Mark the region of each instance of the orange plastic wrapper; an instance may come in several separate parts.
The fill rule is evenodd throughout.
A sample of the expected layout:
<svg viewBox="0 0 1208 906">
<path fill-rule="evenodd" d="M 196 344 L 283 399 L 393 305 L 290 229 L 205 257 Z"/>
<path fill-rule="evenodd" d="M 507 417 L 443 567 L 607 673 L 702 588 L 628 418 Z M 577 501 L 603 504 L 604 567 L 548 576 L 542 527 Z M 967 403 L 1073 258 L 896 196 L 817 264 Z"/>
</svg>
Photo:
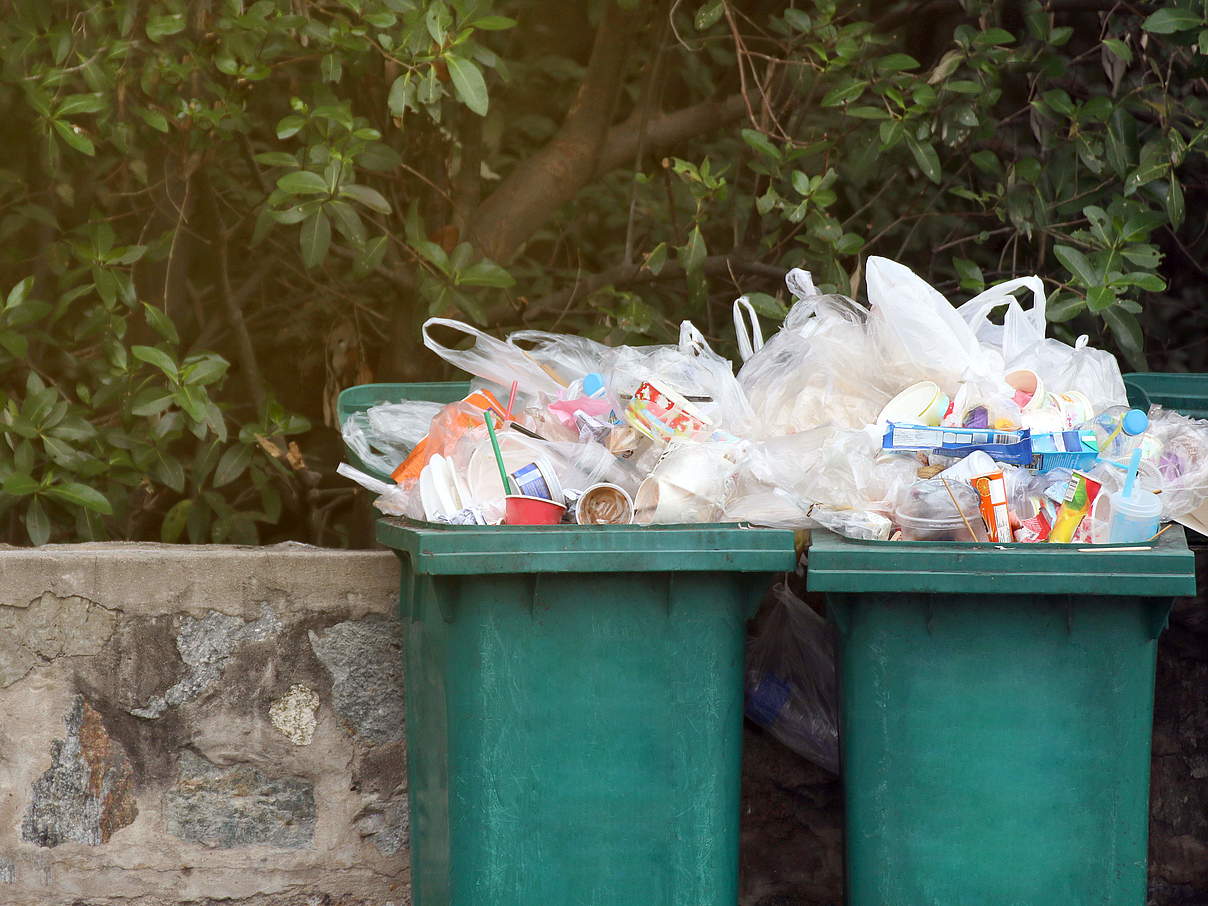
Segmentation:
<svg viewBox="0 0 1208 906">
<path fill-rule="evenodd" d="M 405 488 L 413 486 L 433 455 L 449 455 L 462 435 L 469 429 L 483 424 L 483 412 L 490 409 L 503 418 L 506 410 L 489 390 L 479 390 L 472 393 L 463 400 L 449 404 L 435 416 L 428 434 L 414 447 L 409 455 L 391 474 L 396 483 Z"/>
</svg>

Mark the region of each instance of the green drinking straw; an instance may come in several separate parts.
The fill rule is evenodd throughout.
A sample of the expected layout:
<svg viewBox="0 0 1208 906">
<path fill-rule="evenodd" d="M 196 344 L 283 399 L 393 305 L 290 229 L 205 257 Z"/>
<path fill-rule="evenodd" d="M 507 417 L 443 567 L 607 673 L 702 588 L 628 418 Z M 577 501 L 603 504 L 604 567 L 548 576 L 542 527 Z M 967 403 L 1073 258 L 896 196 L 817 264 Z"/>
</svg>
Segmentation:
<svg viewBox="0 0 1208 906">
<path fill-rule="evenodd" d="M 487 410 L 482 413 L 489 435 L 494 454 L 499 470 L 505 494 L 505 496 L 511 494 L 511 487 L 502 455 L 501 451 L 493 425 L 491 411 Z"/>
</svg>

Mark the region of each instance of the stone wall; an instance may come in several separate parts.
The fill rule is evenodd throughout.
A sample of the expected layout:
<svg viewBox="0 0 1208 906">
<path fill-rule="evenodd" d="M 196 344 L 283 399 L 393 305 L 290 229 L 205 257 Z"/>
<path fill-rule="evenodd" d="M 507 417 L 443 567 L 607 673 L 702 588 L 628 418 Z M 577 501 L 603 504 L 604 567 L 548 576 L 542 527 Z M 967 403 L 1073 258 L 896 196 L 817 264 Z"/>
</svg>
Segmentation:
<svg viewBox="0 0 1208 906">
<path fill-rule="evenodd" d="M 81 545 L 0 551 L 0 904 L 7 906 L 212 906 L 402 906 L 409 903 L 403 693 L 396 606 L 398 569 L 389 552 L 337 552 L 292 545 L 255 549 L 142 545 Z"/>
<path fill-rule="evenodd" d="M 195 547 L 111 544 L 0 550 L 0 906 L 408 906 L 408 838 L 400 635 L 395 615 L 398 569 L 392 553 L 322 550 L 294 544 L 265 548 Z M 1150 906 L 1208 906 L 1208 610 L 1201 599 L 1180 602 L 1160 645 L 1153 759 Z M 842 795 L 840 782 L 750 726 L 745 739 L 742 832 L 742 906 L 826 906 L 842 902 Z"/>
</svg>

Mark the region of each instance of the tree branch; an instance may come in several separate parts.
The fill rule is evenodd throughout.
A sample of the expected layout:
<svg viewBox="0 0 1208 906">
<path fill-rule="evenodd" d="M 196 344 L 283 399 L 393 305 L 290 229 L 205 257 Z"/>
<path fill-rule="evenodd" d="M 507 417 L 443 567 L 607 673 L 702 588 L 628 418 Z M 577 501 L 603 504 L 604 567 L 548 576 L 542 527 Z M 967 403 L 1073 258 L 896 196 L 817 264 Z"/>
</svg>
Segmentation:
<svg viewBox="0 0 1208 906">
<path fill-rule="evenodd" d="M 688 139 L 732 123 L 745 115 L 746 105 L 740 92 L 722 99 L 708 101 L 651 119 L 646 123 L 644 154 L 659 154 Z M 595 175 L 602 175 L 633 160 L 641 140 L 640 127 L 640 115 L 634 115 L 609 130 L 598 158 Z"/>
<path fill-rule="evenodd" d="M 507 261 L 562 203 L 569 200 L 596 174 L 598 154 L 608 131 L 637 13 L 623 11 L 617 3 L 608 3 L 597 31 L 587 70 L 574 102 L 558 132 L 545 147 L 517 166 L 479 207 L 472 220 L 473 241 L 485 255 L 498 261 Z"/>
</svg>

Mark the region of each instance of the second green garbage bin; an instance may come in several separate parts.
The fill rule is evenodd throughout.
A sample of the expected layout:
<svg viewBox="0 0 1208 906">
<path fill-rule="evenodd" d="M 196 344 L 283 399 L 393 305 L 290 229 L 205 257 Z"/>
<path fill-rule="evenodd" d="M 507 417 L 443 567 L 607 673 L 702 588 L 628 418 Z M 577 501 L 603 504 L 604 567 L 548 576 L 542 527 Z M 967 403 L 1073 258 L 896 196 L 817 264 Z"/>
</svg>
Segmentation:
<svg viewBox="0 0 1208 906">
<path fill-rule="evenodd" d="M 852 541 L 824 533 L 815 536 L 808 559 L 808 588 L 827 593 L 828 610 L 839 630 L 843 765 L 846 805 L 847 906 L 1143 906 L 1146 900 L 1149 761 L 1156 645 L 1174 596 L 1194 594 L 1194 561 L 1177 526 L 1143 549 L 1089 552 L 1074 545 L 1006 545 Z"/>
<path fill-rule="evenodd" d="M 792 533 L 727 526 L 610 526 L 474 527 L 382 520 L 377 538 L 397 552 L 402 564 L 401 606 L 406 636 L 406 688 L 413 903 L 420 906 L 732 906 L 737 900 L 738 831 L 745 618 L 776 571 L 792 569 L 796 560 Z"/>
</svg>

